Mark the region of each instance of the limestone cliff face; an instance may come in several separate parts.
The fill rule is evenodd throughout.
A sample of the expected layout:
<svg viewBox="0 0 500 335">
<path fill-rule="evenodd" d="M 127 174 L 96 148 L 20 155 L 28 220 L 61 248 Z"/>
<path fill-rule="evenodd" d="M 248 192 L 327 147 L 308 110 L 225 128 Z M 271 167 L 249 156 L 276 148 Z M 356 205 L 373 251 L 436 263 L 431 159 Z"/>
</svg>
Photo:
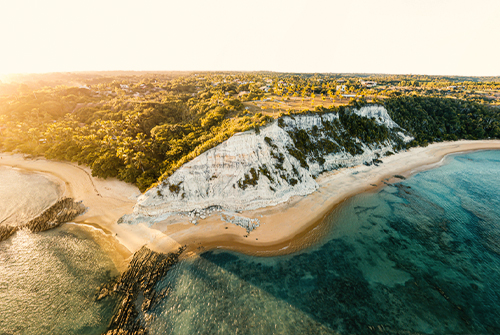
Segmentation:
<svg viewBox="0 0 500 335">
<path fill-rule="evenodd" d="M 388 139 L 382 142 L 364 142 L 358 138 L 351 138 L 340 121 L 337 113 L 285 116 L 258 132 L 250 131 L 234 135 L 231 138 L 187 163 L 160 185 L 148 191 L 140 197 L 132 215 L 122 218 L 126 222 L 147 221 L 176 212 L 188 212 L 213 207 L 231 211 L 252 209 L 281 203 L 296 195 L 307 195 L 319 188 L 314 178 L 322 172 L 339 168 L 371 163 L 388 152 L 393 151 L 412 138 L 391 119 L 384 108 L 379 106 L 368 106 L 352 112 L 363 117 L 373 118 L 377 124 L 386 127 L 390 135 Z"/>
<path fill-rule="evenodd" d="M 376 122 L 381 125 L 385 125 L 387 128 L 391 129 L 395 128 L 399 128 L 399 125 L 394 122 L 390 117 L 385 107 L 377 105 L 370 105 L 354 111 L 357 115 L 364 117 L 375 119 Z"/>
</svg>

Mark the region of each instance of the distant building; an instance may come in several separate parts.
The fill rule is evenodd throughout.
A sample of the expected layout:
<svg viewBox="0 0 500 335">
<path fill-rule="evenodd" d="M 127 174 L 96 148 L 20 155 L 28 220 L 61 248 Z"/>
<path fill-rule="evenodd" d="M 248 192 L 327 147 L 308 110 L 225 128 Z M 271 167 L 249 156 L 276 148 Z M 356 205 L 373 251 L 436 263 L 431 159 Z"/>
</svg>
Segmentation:
<svg viewBox="0 0 500 335">
<path fill-rule="evenodd" d="M 344 92 L 346 89 L 346 85 L 337 85 L 336 88 L 337 91 Z"/>
<path fill-rule="evenodd" d="M 362 81 L 364 80 L 360 81 L 361 84 L 366 87 L 375 87 L 377 84 L 377 82 L 371 81 Z"/>
<path fill-rule="evenodd" d="M 129 89 L 129 86 L 124 84 L 120 84 L 120 88 L 123 89 Z"/>
</svg>

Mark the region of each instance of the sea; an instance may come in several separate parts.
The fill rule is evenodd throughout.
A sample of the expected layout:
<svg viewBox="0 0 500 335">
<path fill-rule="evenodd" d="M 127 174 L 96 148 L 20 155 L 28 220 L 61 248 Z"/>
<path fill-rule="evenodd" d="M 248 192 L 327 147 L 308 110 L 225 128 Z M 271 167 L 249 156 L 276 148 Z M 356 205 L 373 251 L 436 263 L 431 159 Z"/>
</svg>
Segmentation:
<svg viewBox="0 0 500 335">
<path fill-rule="evenodd" d="M 59 228 L 40 233 L 32 233 L 27 230 L 20 230 L 8 239 L 0 242 L 0 335 L 87 334 L 100 334 L 105 331 L 113 314 L 117 301 L 113 296 L 96 303 L 95 296 L 99 286 L 109 282 L 119 274 L 102 241 L 102 232 L 83 226 L 67 224 Z M 61 195 L 60 187 L 46 176 L 16 169 L 0 167 L 0 225 L 18 225 L 35 216 L 54 203 Z"/>
<path fill-rule="evenodd" d="M 326 227 L 313 245 L 290 255 L 270 257 L 258 257 L 222 250 L 213 250 L 184 260 L 175 265 L 154 288 L 161 297 L 146 315 L 139 315 L 152 334 L 500 334 L 500 151 L 480 151 L 471 153 L 448 156 L 444 165 L 382 187 L 375 191 L 357 195 L 334 209 L 323 223 Z M 23 231 L 0 243 L 0 334 L 98 334 L 109 320 L 114 301 L 96 302 L 92 299 L 97 286 L 114 275 L 112 263 L 93 240 L 79 234 L 55 231 L 33 234 Z"/>
</svg>

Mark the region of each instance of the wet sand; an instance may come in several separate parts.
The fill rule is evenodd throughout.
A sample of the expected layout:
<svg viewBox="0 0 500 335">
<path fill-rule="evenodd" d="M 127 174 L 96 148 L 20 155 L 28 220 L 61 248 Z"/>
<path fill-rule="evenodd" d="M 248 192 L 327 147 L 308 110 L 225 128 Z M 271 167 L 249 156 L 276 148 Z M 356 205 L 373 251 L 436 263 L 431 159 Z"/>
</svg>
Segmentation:
<svg viewBox="0 0 500 335">
<path fill-rule="evenodd" d="M 113 257 L 118 268 L 123 268 L 122 263 L 143 245 L 150 242 L 149 228 L 140 225 L 131 227 L 117 225 L 116 221 L 125 213 L 131 213 L 140 192 L 135 186 L 111 178 L 106 180 L 92 177 L 89 168 L 66 162 L 51 161 L 43 158 L 26 159 L 20 154 L 14 154 L 0 153 L 0 166 L 8 166 L 41 174 L 58 184 L 62 191 L 61 196 L 73 197 L 77 202 L 81 200 L 88 210 L 82 215 L 77 217 L 73 222 L 80 224 L 81 228 L 92 229 L 90 226 L 101 230 L 101 236 L 116 245 L 114 248 L 118 254 Z"/>
<path fill-rule="evenodd" d="M 191 224 L 185 216 L 175 215 L 150 227 L 146 224 L 128 225 L 115 223 L 122 215 L 131 213 L 139 192 L 135 186 L 113 179 L 104 180 L 92 177 L 89 169 L 72 163 L 51 161 L 42 158 L 32 159 L 24 159 L 22 155 L 15 155 L 0 153 L 0 164 L 48 174 L 56 178 L 64 189 L 64 195 L 83 201 L 88 210 L 84 215 L 77 217 L 74 222 L 100 228 L 108 240 L 118 241 L 121 245 L 113 248 L 119 252 L 122 264 L 143 245 L 147 244 L 153 251 L 166 252 L 175 251 L 182 245 L 189 246 L 183 257 L 215 248 L 221 248 L 243 252 L 249 254 L 267 256 L 290 253 L 313 244 L 326 233 L 327 225 L 321 224 L 334 208 L 354 195 L 364 192 L 376 190 L 388 183 L 398 180 L 394 175 L 401 175 L 407 177 L 417 172 L 436 167 L 444 163 L 444 157 L 449 154 L 488 149 L 500 149 L 500 140 L 487 140 L 483 141 L 464 141 L 437 143 L 424 148 L 415 148 L 382 159 L 383 165 L 367 167 L 363 165 L 322 174 L 317 180 L 320 187 L 316 192 L 304 197 L 295 197 L 280 205 L 242 212 L 235 215 L 259 219 L 262 225 L 248 235 L 244 228 L 222 221 L 217 211 L 195 225 Z"/>
<path fill-rule="evenodd" d="M 375 191 L 389 183 L 401 180 L 394 175 L 410 176 L 415 173 L 436 167 L 444 164 L 446 155 L 479 150 L 500 149 L 500 140 L 490 140 L 486 141 L 463 141 L 439 143 L 412 149 L 382 159 L 383 165 L 367 167 L 363 165 L 322 174 L 317 181 L 320 186 L 316 192 L 304 197 L 295 197 L 286 203 L 250 211 L 244 211 L 238 215 L 250 218 L 258 218 L 262 225 L 248 235 L 243 228 L 222 221 L 218 213 L 213 214 L 205 220 L 199 220 L 199 224 L 195 226 L 189 223 L 186 217 L 174 216 L 162 222 L 154 224 L 152 228 L 158 229 L 180 244 L 188 244 L 188 253 L 196 253 L 215 248 L 222 248 L 254 255 L 269 256 L 291 253 L 315 243 L 326 234 L 327 225 L 321 223 L 337 206 L 354 195 L 369 191 Z M 166 251 L 170 245 L 159 238 L 150 245 L 155 251 Z"/>
</svg>

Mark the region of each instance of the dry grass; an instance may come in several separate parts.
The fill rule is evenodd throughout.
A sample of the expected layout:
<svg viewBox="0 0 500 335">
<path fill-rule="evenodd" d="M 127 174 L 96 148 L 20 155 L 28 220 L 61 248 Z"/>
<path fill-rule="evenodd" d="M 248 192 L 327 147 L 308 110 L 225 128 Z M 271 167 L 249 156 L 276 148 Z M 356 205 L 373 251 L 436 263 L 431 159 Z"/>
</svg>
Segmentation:
<svg viewBox="0 0 500 335">
<path fill-rule="evenodd" d="M 262 99 L 264 100 L 242 102 L 248 112 L 252 114 L 260 112 L 262 113 L 277 118 L 280 112 L 285 112 L 289 111 L 294 112 L 298 112 L 306 110 L 312 110 L 317 106 L 322 106 L 326 108 L 333 106 L 347 105 L 351 98 L 334 99 L 333 101 L 329 98 L 321 99 L 320 95 L 312 99 L 309 97 L 301 98 L 303 97 L 289 97 L 285 99 L 282 97 L 274 95 L 268 95 Z M 367 97 L 367 101 L 371 101 L 371 97 Z"/>
</svg>

